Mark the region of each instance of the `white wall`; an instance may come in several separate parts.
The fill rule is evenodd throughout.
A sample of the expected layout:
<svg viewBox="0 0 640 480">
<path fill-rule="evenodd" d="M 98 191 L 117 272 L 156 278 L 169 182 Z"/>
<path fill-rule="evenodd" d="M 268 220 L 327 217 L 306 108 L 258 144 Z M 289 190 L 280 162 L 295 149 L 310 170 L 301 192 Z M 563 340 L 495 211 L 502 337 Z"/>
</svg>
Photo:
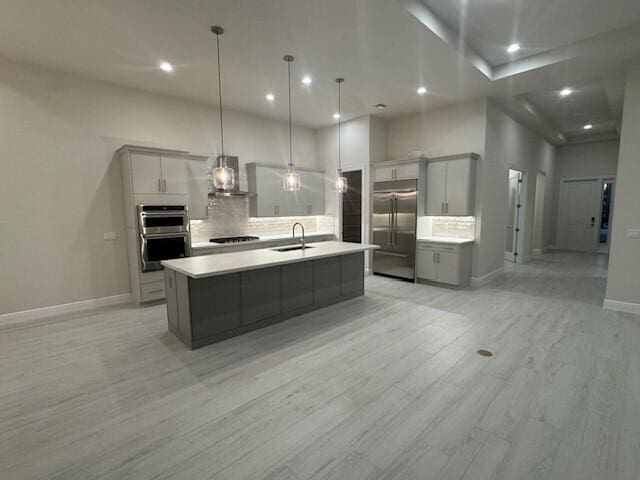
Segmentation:
<svg viewBox="0 0 640 480">
<path fill-rule="evenodd" d="M 414 151 L 419 150 L 429 157 L 435 157 L 470 152 L 474 152 L 482 155 L 484 151 L 486 113 L 486 101 L 483 97 L 459 104 L 429 111 L 398 117 L 388 122 L 388 132 L 387 145 L 388 159 L 401 158 Z"/>
<path fill-rule="evenodd" d="M 481 241 L 477 262 L 474 266 L 474 276 L 484 275 L 503 266 L 506 229 L 508 178 L 508 169 L 513 168 L 524 172 L 525 176 L 523 185 L 525 198 L 524 235 L 523 252 L 519 252 L 521 257 L 531 256 L 535 190 L 537 173 L 542 171 L 546 177 L 545 206 L 543 216 L 542 235 L 544 246 L 550 245 L 553 237 L 553 196 L 555 148 L 535 133 L 514 120 L 501 110 L 495 102 L 489 101 L 487 107 L 486 145 L 476 198 L 478 203 L 477 210 Z"/>
<path fill-rule="evenodd" d="M 553 210 L 554 220 L 553 226 L 556 227 L 559 209 L 560 185 L 563 179 L 586 177 L 615 177 L 617 172 L 619 140 L 596 142 L 563 146 L 557 148 L 556 153 L 555 183 L 554 188 L 555 193 Z M 557 244 L 557 228 L 554 228 L 554 244 Z"/>
<path fill-rule="evenodd" d="M 218 111 L 213 107 L 88 80 L 83 78 L 0 60 L 0 143 L 2 150 L 0 185 L 0 242 L 0 314 L 34 308 L 126 293 L 129 289 L 124 228 L 122 194 L 119 164 L 112 159 L 114 151 L 124 143 L 170 147 L 208 155 L 219 151 Z M 225 112 L 225 145 L 227 153 L 238 155 L 242 163 L 254 161 L 286 165 L 288 152 L 288 125 L 234 112 Z M 306 128 L 294 128 L 294 161 L 301 166 L 317 167 L 314 131 Z M 103 241 L 103 232 L 116 231 L 119 238 L 115 241 Z"/>
<path fill-rule="evenodd" d="M 377 125 L 377 120 L 369 116 L 361 116 L 342 123 L 341 138 L 341 166 L 344 171 L 355 170 L 361 170 L 363 187 L 362 196 L 362 242 L 369 242 L 370 217 L 369 188 L 369 171 L 370 155 L 375 149 L 370 147 L 372 123 Z M 316 155 L 319 167 L 326 170 L 328 179 L 325 189 L 325 199 L 326 213 L 335 215 L 335 233 L 340 237 L 342 228 L 341 221 L 341 205 L 339 200 L 340 194 L 333 191 L 333 185 L 331 181 L 334 177 L 337 168 L 338 152 L 338 125 L 334 125 L 316 130 Z"/>
<path fill-rule="evenodd" d="M 625 95 L 616 184 L 607 288 L 606 302 L 617 302 L 611 307 L 633 310 L 640 314 L 640 240 L 627 238 L 627 229 L 640 229 L 640 163 L 639 159 L 640 143 L 640 60 L 637 60 L 628 70 Z"/>
</svg>

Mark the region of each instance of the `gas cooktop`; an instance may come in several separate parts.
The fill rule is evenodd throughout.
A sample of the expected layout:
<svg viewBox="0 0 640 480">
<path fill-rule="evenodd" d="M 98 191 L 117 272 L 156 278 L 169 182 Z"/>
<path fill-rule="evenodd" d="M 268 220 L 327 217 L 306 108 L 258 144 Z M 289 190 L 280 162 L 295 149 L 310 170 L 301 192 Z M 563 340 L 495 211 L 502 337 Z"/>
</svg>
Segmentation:
<svg viewBox="0 0 640 480">
<path fill-rule="evenodd" d="M 231 243 L 240 243 L 245 242 L 256 241 L 260 239 L 256 236 L 235 236 L 233 237 L 227 237 L 211 238 L 209 242 L 222 244 Z"/>
</svg>

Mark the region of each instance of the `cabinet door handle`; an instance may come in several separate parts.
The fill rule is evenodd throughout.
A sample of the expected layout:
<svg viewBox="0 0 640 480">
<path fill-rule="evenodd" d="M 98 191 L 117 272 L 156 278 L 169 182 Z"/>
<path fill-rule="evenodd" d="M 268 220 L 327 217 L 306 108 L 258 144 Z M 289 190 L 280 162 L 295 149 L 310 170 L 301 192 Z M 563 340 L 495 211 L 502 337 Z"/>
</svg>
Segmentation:
<svg viewBox="0 0 640 480">
<path fill-rule="evenodd" d="M 162 192 L 162 180 L 160 179 L 158 179 L 158 191 L 161 192 Z"/>
<path fill-rule="evenodd" d="M 445 202 L 441 203 L 441 213 L 444 214 L 444 203 Z"/>
<path fill-rule="evenodd" d="M 147 293 L 150 294 L 161 293 L 162 291 L 162 289 L 157 289 L 155 290 L 151 290 Z"/>
<path fill-rule="evenodd" d="M 441 253 L 437 252 L 437 262 L 439 265 L 440 261 L 440 254 Z"/>
<path fill-rule="evenodd" d="M 163 188 L 165 194 L 167 191 L 167 183 L 166 179 L 163 179 Z"/>
</svg>

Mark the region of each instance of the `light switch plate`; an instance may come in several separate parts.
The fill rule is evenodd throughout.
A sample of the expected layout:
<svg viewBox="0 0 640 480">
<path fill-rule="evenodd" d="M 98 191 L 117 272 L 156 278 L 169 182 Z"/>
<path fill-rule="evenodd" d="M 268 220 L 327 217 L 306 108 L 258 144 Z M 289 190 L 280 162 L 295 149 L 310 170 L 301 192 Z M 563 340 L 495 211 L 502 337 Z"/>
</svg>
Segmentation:
<svg viewBox="0 0 640 480">
<path fill-rule="evenodd" d="M 629 238 L 636 239 L 640 239 L 640 229 L 627 229 L 627 237 Z"/>
<path fill-rule="evenodd" d="M 105 232 L 103 236 L 104 240 L 107 241 L 112 241 L 117 239 L 117 232 Z"/>
</svg>

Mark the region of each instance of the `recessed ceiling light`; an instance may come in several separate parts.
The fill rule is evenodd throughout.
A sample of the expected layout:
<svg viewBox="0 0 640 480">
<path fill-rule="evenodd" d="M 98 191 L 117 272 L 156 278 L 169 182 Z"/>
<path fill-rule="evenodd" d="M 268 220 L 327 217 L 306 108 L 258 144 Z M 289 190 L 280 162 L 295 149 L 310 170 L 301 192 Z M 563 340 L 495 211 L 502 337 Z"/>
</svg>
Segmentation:
<svg viewBox="0 0 640 480">
<path fill-rule="evenodd" d="M 587 124 L 583 126 L 584 130 L 589 130 L 593 128 L 594 127 L 590 124 Z"/>
<path fill-rule="evenodd" d="M 560 95 L 563 97 L 565 97 L 573 93 L 573 91 L 569 88 L 565 88 L 560 91 Z"/>
<path fill-rule="evenodd" d="M 428 92 L 427 91 L 426 87 L 422 86 L 417 89 L 417 94 L 419 95 L 423 95 Z"/>
<path fill-rule="evenodd" d="M 517 43 L 513 43 L 507 47 L 507 52 L 510 53 L 514 53 L 520 50 L 520 45 Z"/>
<path fill-rule="evenodd" d="M 378 103 L 378 104 L 373 105 L 373 107 L 379 109 L 383 109 L 387 107 L 387 105 L 382 103 Z"/>
<path fill-rule="evenodd" d="M 333 116 L 334 119 L 339 119 L 341 117 L 339 113 L 334 113 Z"/>
<path fill-rule="evenodd" d="M 170 73 L 173 72 L 174 69 L 171 63 L 164 61 L 159 64 L 159 68 L 166 73 Z"/>
<path fill-rule="evenodd" d="M 267 93 L 265 97 L 267 101 L 271 102 L 274 101 L 275 97 L 274 94 L 270 93 Z"/>
<path fill-rule="evenodd" d="M 311 77 L 307 75 L 302 78 L 302 83 L 305 85 L 309 85 L 313 82 L 312 81 Z"/>
</svg>

